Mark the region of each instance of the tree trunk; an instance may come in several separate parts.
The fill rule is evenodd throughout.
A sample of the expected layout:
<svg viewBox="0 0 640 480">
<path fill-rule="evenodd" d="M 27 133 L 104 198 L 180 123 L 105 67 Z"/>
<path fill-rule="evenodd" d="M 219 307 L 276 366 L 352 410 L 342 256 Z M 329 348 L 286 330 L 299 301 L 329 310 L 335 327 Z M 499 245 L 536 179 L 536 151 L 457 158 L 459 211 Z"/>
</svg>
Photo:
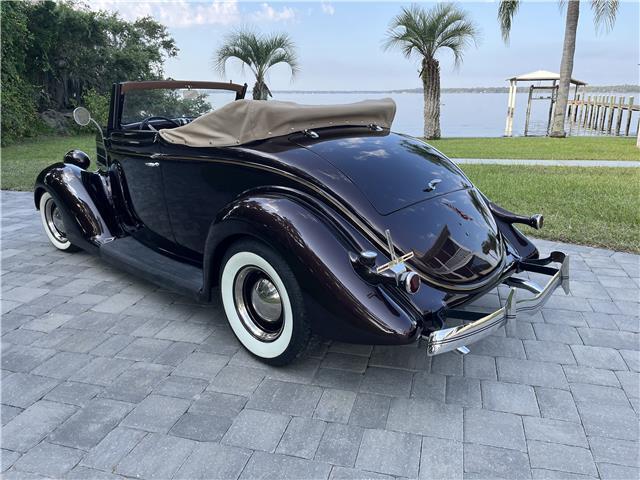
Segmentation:
<svg viewBox="0 0 640 480">
<path fill-rule="evenodd" d="M 434 59 L 423 59 L 421 76 L 423 84 L 424 98 L 424 137 L 428 139 L 437 139 L 441 137 L 440 124 L 440 79 L 439 62 Z"/>
<path fill-rule="evenodd" d="M 573 68 L 577 29 L 579 16 L 579 0 L 569 0 L 567 3 L 567 10 L 565 32 L 563 51 L 560 69 L 560 76 L 556 102 L 550 135 L 552 137 L 565 137 L 566 135 L 564 128 L 568 100 L 570 89 L 570 84 Z"/>
<path fill-rule="evenodd" d="M 268 89 L 266 84 L 263 79 L 257 77 L 253 90 L 253 100 L 268 100 Z"/>
</svg>

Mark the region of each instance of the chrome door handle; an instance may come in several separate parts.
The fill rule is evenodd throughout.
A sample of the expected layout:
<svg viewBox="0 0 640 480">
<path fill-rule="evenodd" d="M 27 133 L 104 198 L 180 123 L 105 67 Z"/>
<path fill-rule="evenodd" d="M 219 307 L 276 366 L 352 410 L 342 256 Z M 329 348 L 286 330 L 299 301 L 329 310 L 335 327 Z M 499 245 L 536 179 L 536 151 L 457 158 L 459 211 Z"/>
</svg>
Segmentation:
<svg viewBox="0 0 640 480">
<path fill-rule="evenodd" d="M 145 166 L 152 167 L 158 167 L 160 165 L 159 162 L 145 162 Z"/>
</svg>

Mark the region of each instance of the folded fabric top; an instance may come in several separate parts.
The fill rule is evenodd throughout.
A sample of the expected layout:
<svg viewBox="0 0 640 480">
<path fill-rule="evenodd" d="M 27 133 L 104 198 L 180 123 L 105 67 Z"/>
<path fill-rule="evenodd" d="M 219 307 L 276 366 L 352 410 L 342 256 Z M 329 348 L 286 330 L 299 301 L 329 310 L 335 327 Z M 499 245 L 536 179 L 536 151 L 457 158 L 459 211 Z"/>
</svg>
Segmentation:
<svg viewBox="0 0 640 480">
<path fill-rule="evenodd" d="M 389 98 L 377 100 L 367 100 L 350 104 L 334 105 L 302 105 L 291 102 L 275 101 L 237 100 L 197 118 L 188 124 L 177 128 L 160 130 L 159 134 L 166 142 L 195 147 L 221 147 L 245 144 L 257 140 L 280 136 L 311 129 L 339 126 L 363 126 L 375 124 L 383 128 L 390 128 L 396 112 L 395 102 Z"/>
</svg>

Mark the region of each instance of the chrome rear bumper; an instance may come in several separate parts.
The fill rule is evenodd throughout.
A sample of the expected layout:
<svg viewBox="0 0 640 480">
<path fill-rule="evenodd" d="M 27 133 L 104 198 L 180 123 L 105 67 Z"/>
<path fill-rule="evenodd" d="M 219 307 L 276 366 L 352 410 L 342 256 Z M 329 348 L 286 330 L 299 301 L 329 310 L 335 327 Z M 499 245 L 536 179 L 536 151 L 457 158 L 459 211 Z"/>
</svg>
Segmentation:
<svg viewBox="0 0 640 480">
<path fill-rule="evenodd" d="M 508 335 L 515 333 L 517 313 L 533 314 L 539 311 L 559 286 L 563 288 L 565 294 L 569 294 L 569 256 L 561 252 L 552 252 L 548 258 L 524 261 L 518 265 L 518 271 L 526 271 L 550 275 L 551 279 L 542 289 L 530 281 L 515 277 L 508 278 L 505 283 L 511 287 L 503 307 L 489 314 L 476 314 L 476 318 L 471 322 L 458 326 L 435 331 L 426 336 L 427 344 L 427 354 L 431 356 L 458 349 L 477 341 L 493 333 L 504 325 Z M 535 294 L 531 297 L 516 300 L 516 289 L 523 289 Z M 548 267 L 548 263 L 560 263 L 559 268 Z M 459 318 L 454 311 L 449 313 L 449 318 Z"/>
</svg>

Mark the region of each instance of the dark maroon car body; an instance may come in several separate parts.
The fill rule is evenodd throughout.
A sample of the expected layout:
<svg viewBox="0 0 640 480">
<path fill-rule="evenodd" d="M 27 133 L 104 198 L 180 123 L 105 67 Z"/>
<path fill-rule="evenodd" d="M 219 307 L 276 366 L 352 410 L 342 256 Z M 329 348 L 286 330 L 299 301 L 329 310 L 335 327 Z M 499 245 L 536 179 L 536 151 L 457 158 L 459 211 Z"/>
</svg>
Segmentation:
<svg viewBox="0 0 640 480">
<path fill-rule="evenodd" d="M 89 172 L 81 152 L 69 152 L 64 162 L 50 166 L 39 175 L 35 188 L 35 201 L 47 190 L 61 207 L 69 241 L 151 281 L 206 302 L 214 300 L 221 260 L 228 245 L 242 237 L 256 238 L 277 250 L 288 262 L 303 288 L 314 332 L 347 342 L 382 344 L 407 344 L 446 327 L 446 322 L 459 307 L 488 292 L 523 270 L 556 274 L 547 264 L 565 257 L 541 259 L 535 246 L 513 224 L 522 223 L 539 228 L 542 217 L 518 216 L 491 203 L 452 161 L 423 141 L 371 125 L 319 128 L 312 137 L 303 131 L 232 147 L 196 148 L 167 143 L 154 131 L 120 123 L 121 100 L 126 91 L 139 85 L 126 82 L 114 86 L 109 122 L 104 133 L 104 145 L 98 141 L 98 171 Z M 411 295 L 395 284 L 381 280 L 358 260 L 360 252 L 375 252 L 377 266 L 409 251 L 414 254 L 405 264 L 420 276 L 421 288 Z M 236 98 L 244 97 L 245 85 L 210 84 L 236 92 Z M 389 249 L 385 232 L 393 234 L 393 253 Z M 154 126 L 163 128 L 161 119 Z"/>
</svg>

